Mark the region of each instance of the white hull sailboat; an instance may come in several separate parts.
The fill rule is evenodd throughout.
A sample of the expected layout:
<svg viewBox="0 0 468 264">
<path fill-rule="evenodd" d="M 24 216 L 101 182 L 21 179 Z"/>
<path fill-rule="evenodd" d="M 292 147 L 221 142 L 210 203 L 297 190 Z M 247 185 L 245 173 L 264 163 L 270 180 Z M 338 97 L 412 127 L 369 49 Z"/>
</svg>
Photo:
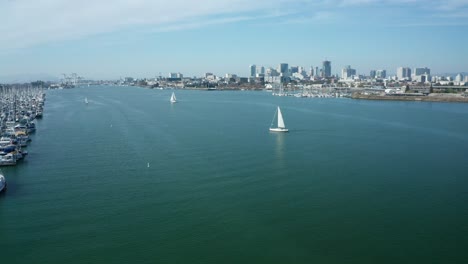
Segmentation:
<svg viewBox="0 0 468 264">
<path fill-rule="evenodd" d="M 177 102 L 176 97 L 174 91 L 171 96 L 170 101 L 172 103 L 176 103 Z"/>
<path fill-rule="evenodd" d="M 88 100 L 86 96 L 85 99 L 85 104 L 88 104 Z"/>
<path fill-rule="evenodd" d="M 279 106 L 278 106 L 272 121 L 272 123 L 269 130 L 273 132 L 287 132 L 289 131 L 285 126 L 282 114 Z M 275 121 L 275 115 L 277 118 L 277 127 L 273 127 L 274 119 Z"/>
</svg>

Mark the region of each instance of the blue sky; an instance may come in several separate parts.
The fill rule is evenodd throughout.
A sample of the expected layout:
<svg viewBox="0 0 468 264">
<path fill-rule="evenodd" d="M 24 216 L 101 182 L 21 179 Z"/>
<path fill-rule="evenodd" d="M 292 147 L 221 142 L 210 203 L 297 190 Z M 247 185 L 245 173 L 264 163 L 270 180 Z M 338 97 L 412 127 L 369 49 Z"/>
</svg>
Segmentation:
<svg viewBox="0 0 468 264">
<path fill-rule="evenodd" d="M 166 76 L 170 72 L 180 72 L 187 76 L 201 75 L 206 72 L 212 72 L 216 74 L 235 73 L 246 76 L 250 64 L 276 67 L 281 62 L 307 67 L 320 65 L 325 58 L 332 60 L 332 73 L 338 73 L 342 67 L 349 64 L 360 73 L 368 74 L 370 69 L 384 69 L 393 74 L 398 66 L 420 67 L 430 67 L 433 73 L 445 73 L 468 72 L 468 0 L 320 0 L 316 1 L 298 0 L 206 0 L 191 1 L 183 0 L 136 0 L 132 1 L 114 0 L 87 0 L 75 1 L 53 0 L 0 0 L 0 8 L 3 12 L 0 27 L 0 81 L 17 76 L 46 74 L 52 76 L 75 72 L 88 78 L 105 79 L 129 76 L 140 77 L 153 77 L 161 73 Z"/>
</svg>

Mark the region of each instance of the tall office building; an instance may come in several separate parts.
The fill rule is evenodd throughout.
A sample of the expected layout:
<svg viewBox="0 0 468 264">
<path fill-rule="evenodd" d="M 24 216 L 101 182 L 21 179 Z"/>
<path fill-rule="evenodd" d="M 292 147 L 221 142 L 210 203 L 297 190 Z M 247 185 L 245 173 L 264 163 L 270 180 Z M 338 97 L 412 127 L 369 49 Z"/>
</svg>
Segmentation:
<svg viewBox="0 0 468 264">
<path fill-rule="evenodd" d="M 430 75 L 430 69 L 426 67 L 424 68 L 415 68 L 414 71 L 414 75 L 417 76 L 423 75 L 425 74 Z"/>
<path fill-rule="evenodd" d="M 169 78 L 183 78 L 183 74 L 179 73 L 169 73 Z"/>
<path fill-rule="evenodd" d="M 346 67 L 342 69 L 342 79 L 347 79 L 351 78 L 356 75 L 356 70 L 351 68 L 351 66 L 350 65 L 346 66 Z"/>
<path fill-rule="evenodd" d="M 298 73 L 304 74 L 302 73 L 306 72 L 304 67 L 300 66 L 298 68 Z"/>
<path fill-rule="evenodd" d="M 397 78 L 400 80 L 410 80 L 411 78 L 411 69 L 408 67 L 401 67 L 397 68 Z"/>
<path fill-rule="evenodd" d="M 274 77 L 279 76 L 279 74 L 276 69 L 270 67 L 266 69 L 266 76 L 270 76 Z"/>
<path fill-rule="evenodd" d="M 414 71 L 412 78 L 414 81 L 422 83 L 431 81 L 430 70 L 430 69 L 426 67 L 424 68 L 415 68 Z"/>
<path fill-rule="evenodd" d="M 299 71 L 299 67 L 297 66 L 291 66 L 290 68 L 290 72 L 291 74 L 296 73 L 300 72 Z"/>
<path fill-rule="evenodd" d="M 265 74 L 265 68 L 262 66 L 256 66 L 256 76 L 264 76 Z"/>
<path fill-rule="evenodd" d="M 278 72 L 283 76 L 287 76 L 288 74 L 288 63 L 280 63 L 278 67 Z"/>
<path fill-rule="evenodd" d="M 309 76 L 312 77 L 314 76 L 314 67 L 312 66 L 310 67 Z"/>
<path fill-rule="evenodd" d="M 331 61 L 323 61 L 322 68 L 322 77 L 331 77 Z"/>
<path fill-rule="evenodd" d="M 376 76 L 376 71 L 375 70 L 371 70 L 370 73 L 370 78 L 374 79 Z"/>
<path fill-rule="evenodd" d="M 382 79 L 386 78 L 386 70 L 377 70 L 376 73 L 376 78 Z"/>
<path fill-rule="evenodd" d="M 256 75 L 256 65 L 250 65 L 249 67 L 250 73 L 250 77 L 255 77 Z"/>
</svg>

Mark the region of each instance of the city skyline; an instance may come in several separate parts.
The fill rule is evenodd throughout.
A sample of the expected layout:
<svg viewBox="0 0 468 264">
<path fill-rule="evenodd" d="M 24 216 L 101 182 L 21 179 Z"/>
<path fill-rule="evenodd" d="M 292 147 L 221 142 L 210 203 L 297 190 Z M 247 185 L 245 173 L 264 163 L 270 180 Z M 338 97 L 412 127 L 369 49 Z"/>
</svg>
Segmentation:
<svg viewBox="0 0 468 264">
<path fill-rule="evenodd" d="M 468 0 L 431 1 L 408 0 L 390 1 L 380 0 L 308 1 L 293 0 L 289 1 L 277 0 L 251 2 L 244 0 L 219 1 L 203 0 L 193 4 L 178 0 L 172 1 L 140 1 L 133 3 L 106 1 L 87 1 L 63 3 L 57 0 L 52 0 L 44 4 L 33 1 L 7 1 L 0 4 L 5 14 L 0 30 L 0 82 L 11 76 L 45 74 L 58 77 L 65 72 L 77 72 L 86 77 L 97 79 L 114 79 L 125 76 L 150 77 L 171 72 L 180 72 L 187 76 L 200 76 L 207 72 L 223 75 L 227 73 L 249 76 L 249 64 L 277 67 L 278 63 L 285 62 L 292 66 L 302 66 L 307 70 L 312 66 L 322 68 L 322 61 L 328 60 L 332 62 L 331 75 L 339 75 L 346 65 L 352 65 L 358 74 L 369 74 L 370 70 L 386 69 L 388 75 L 395 75 L 398 67 L 428 67 L 434 74 L 468 72 L 468 53 L 464 47 L 467 40 L 468 20 Z"/>
</svg>

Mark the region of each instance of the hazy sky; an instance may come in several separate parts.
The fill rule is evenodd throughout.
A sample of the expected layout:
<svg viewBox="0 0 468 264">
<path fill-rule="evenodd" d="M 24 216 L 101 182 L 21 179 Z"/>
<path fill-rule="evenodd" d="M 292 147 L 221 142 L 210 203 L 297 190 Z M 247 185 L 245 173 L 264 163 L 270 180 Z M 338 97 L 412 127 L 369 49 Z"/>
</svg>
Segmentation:
<svg viewBox="0 0 468 264">
<path fill-rule="evenodd" d="M 281 62 L 307 67 L 321 65 L 321 61 L 327 58 L 332 61 L 332 74 L 338 73 L 342 67 L 349 64 L 360 73 L 368 74 L 370 69 L 384 69 L 393 74 L 398 66 L 421 67 L 427 66 L 435 73 L 468 71 L 468 0 L 284 0 L 114 0 L 0 0 L 1 21 L 0 26 L 0 76 L 35 74 L 48 74 L 54 76 L 75 72 L 88 78 L 153 77 L 161 73 L 165 76 L 170 72 L 181 72 L 186 76 L 201 75 L 207 71 L 217 74 L 234 73 L 247 76 L 249 63 L 275 67 Z"/>
</svg>

